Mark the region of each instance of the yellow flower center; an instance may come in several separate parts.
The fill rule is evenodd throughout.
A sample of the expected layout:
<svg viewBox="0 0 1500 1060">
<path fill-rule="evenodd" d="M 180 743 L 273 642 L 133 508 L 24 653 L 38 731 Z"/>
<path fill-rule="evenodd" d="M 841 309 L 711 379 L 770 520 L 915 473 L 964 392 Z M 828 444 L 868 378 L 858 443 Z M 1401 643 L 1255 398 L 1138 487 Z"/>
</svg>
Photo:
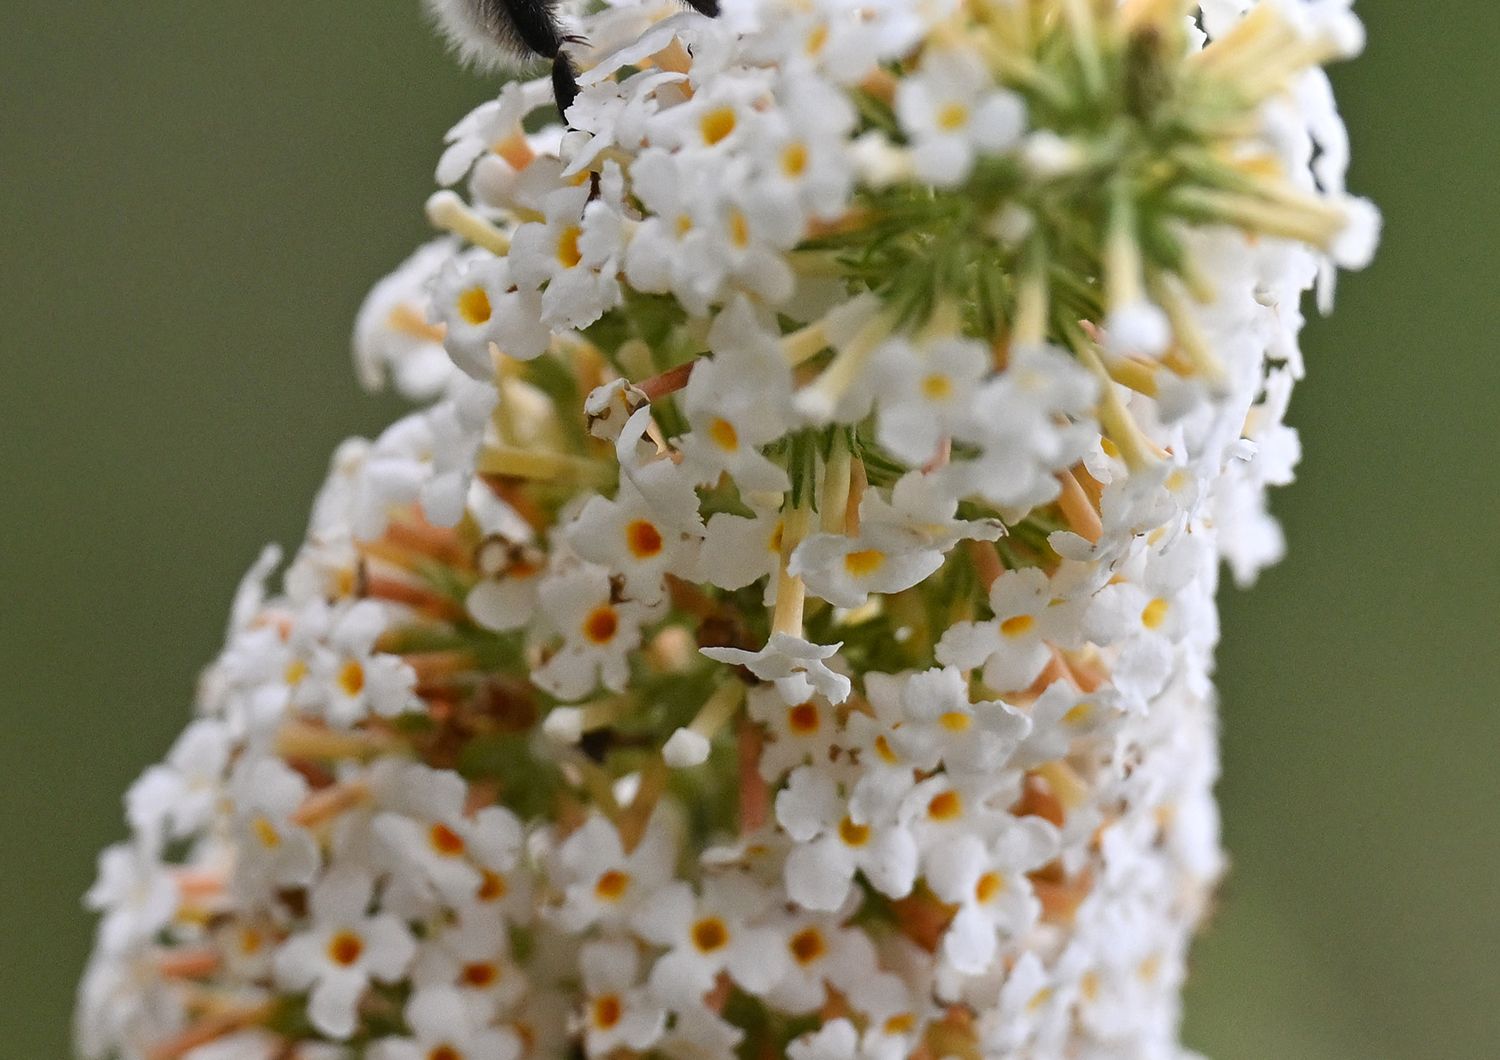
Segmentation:
<svg viewBox="0 0 1500 1060">
<path fill-rule="evenodd" d="M 566 268 L 570 269 L 579 265 L 582 259 L 582 255 L 578 245 L 582 230 L 577 226 L 568 226 L 559 236 L 556 253 L 557 260 Z"/>
<path fill-rule="evenodd" d="M 721 106 L 706 113 L 700 120 L 700 130 L 706 145 L 716 145 L 732 133 L 736 126 L 736 114 L 732 107 Z"/>
<path fill-rule="evenodd" d="M 954 389 L 951 379 L 942 373 L 931 373 L 924 377 L 921 384 L 922 393 L 931 401 L 945 401 L 953 395 Z"/>
<path fill-rule="evenodd" d="M 861 847 L 869 841 L 871 830 L 869 826 L 854 822 L 850 817 L 845 816 L 840 823 L 838 830 L 840 838 L 849 847 Z"/>
<path fill-rule="evenodd" d="M 707 432 L 711 441 L 723 450 L 730 452 L 736 451 L 739 446 L 739 441 L 737 431 L 731 422 L 725 419 L 716 417 L 708 423 Z"/>
<path fill-rule="evenodd" d="M 1034 617 L 1030 615 L 1017 615 L 1002 621 L 1000 625 L 1000 630 L 1003 635 L 1009 638 L 1016 638 L 1024 635 L 1032 629 L 1035 623 Z"/>
<path fill-rule="evenodd" d="M 948 132 L 952 132 L 963 127 L 969 121 L 969 112 L 967 107 L 957 101 L 950 101 L 942 106 L 939 110 L 936 117 L 936 123 L 939 128 Z"/>
<path fill-rule="evenodd" d="M 972 725 L 972 715 L 961 711 L 948 711 L 939 717 L 939 724 L 945 729 L 951 732 L 960 733 L 967 731 Z"/>
<path fill-rule="evenodd" d="M 730 236 L 731 240 L 736 247 L 742 249 L 750 244 L 750 231 L 748 221 L 740 210 L 733 210 L 729 218 Z"/>
<path fill-rule="evenodd" d="M 1094 708 L 1092 703 L 1085 701 L 1074 706 L 1063 715 L 1062 720 L 1064 724 L 1071 726 L 1078 726 L 1086 723 L 1092 715 Z"/>
<path fill-rule="evenodd" d="M 955 820 L 963 814 L 962 798 L 955 792 L 949 789 L 938 794 L 931 799 L 928 805 L 929 817 L 936 821 L 945 822 Z"/>
<path fill-rule="evenodd" d="M 499 979 L 500 973 L 498 966 L 491 962 L 480 961 L 466 964 L 461 971 L 461 979 L 466 986 L 477 989 L 482 989 L 491 986 Z"/>
<path fill-rule="evenodd" d="M 859 578 L 871 576 L 882 567 L 886 558 L 883 552 L 873 549 L 866 549 L 848 553 L 843 560 L 847 572 L 853 577 Z"/>
<path fill-rule="evenodd" d="M 793 142 L 784 148 L 781 155 L 781 168 L 788 177 L 796 177 L 802 175 L 806 170 L 808 159 L 808 151 L 805 145 L 799 142 Z"/>
<path fill-rule="evenodd" d="M 490 870 L 483 870 L 480 884 L 476 891 L 476 896 L 480 901 L 487 902 L 497 901 L 505 896 L 508 892 L 508 884 L 503 876 Z"/>
<path fill-rule="evenodd" d="M 457 307 L 460 317 L 471 326 L 479 326 L 488 322 L 492 315 L 492 307 L 487 293 L 483 287 L 473 287 L 462 292 L 457 299 Z"/>
<path fill-rule="evenodd" d="M 264 816 L 257 816 L 252 823 L 252 829 L 256 837 L 262 845 L 268 849 L 276 849 L 281 845 L 282 839 L 277 828 Z"/>
<path fill-rule="evenodd" d="M 361 693 L 365 684 L 365 675 L 362 667 L 357 660 L 349 660 L 341 668 L 338 675 L 338 684 L 347 696 L 354 697 Z"/>
<path fill-rule="evenodd" d="M 1003 877 L 992 871 L 981 875 L 976 882 L 974 892 L 976 900 L 982 904 L 988 904 L 998 897 L 1005 890 L 1005 883 Z"/>
</svg>

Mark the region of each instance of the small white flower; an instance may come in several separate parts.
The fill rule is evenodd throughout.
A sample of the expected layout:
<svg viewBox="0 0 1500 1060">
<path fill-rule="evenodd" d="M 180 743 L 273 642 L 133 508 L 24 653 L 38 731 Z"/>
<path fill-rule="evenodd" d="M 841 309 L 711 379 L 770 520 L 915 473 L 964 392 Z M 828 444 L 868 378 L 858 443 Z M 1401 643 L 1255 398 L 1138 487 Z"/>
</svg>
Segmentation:
<svg viewBox="0 0 1500 1060">
<path fill-rule="evenodd" d="M 442 392 L 453 366 L 444 348 L 442 331 L 428 322 L 430 298 L 428 284 L 456 253 L 456 242 L 445 237 L 425 244 L 369 292 L 356 317 L 353 340 L 354 359 L 362 385 L 372 391 L 383 386 L 388 372 L 401 395 L 417 400 L 432 399 Z"/>
<path fill-rule="evenodd" d="M 542 581 L 539 592 L 540 607 L 552 626 L 563 638 L 562 644 L 533 675 L 534 682 L 563 700 L 579 700 L 601 684 L 614 691 L 624 691 L 629 675 L 629 654 L 641 644 L 641 626 L 653 616 L 646 606 L 636 601 L 617 600 L 607 569 L 590 564 L 582 564 L 570 570 L 550 574 Z"/>
<path fill-rule="evenodd" d="M 983 680 L 988 687 L 1001 693 L 1023 690 L 1039 676 L 1052 655 L 1047 638 L 1067 628 L 1066 620 L 1077 610 L 1066 604 L 1054 604 L 1053 589 L 1044 571 L 1033 568 L 1004 572 L 991 587 L 988 601 L 994 617 L 989 621 L 956 623 L 944 633 L 935 652 L 942 664 L 966 671 L 983 665 Z"/>
<path fill-rule="evenodd" d="M 479 381 L 493 378 L 495 351 L 520 360 L 531 360 L 545 351 L 550 344 L 551 332 L 542 322 L 542 296 L 533 289 L 521 289 L 514 278 L 511 258 L 498 258 L 483 250 L 472 250 L 448 262 L 434 280 L 430 314 L 432 322 L 444 325 L 443 345 L 457 366 Z"/>
<path fill-rule="evenodd" d="M 647 913 L 665 883 L 671 878 L 675 855 L 675 841 L 665 821 L 658 814 L 634 849 L 626 854 L 616 828 L 603 816 L 592 816 L 560 846 L 557 857 L 564 884 L 563 904 L 556 912 L 556 921 L 568 931 L 579 932 L 594 924 L 613 926 L 628 925 Z"/>
<path fill-rule="evenodd" d="M 648 502 L 626 480 L 615 500 L 592 496 L 564 532 L 564 538 L 580 557 L 605 567 L 622 579 L 624 595 L 647 606 L 661 602 L 664 590 L 663 576 L 668 572 L 691 578 L 701 526 L 696 504 L 679 511 L 664 511 Z"/>
<path fill-rule="evenodd" d="M 848 896 L 854 873 L 860 871 L 876 890 L 895 899 L 909 894 L 917 873 L 917 845 L 911 833 L 892 816 L 887 820 L 858 820 L 832 775 L 815 765 L 795 769 L 776 800 L 776 819 L 796 842 L 786 861 L 786 888 L 788 897 L 808 909 L 833 912 L 841 907 Z"/>
<path fill-rule="evenodd" d="M 442 926 L 423 940 L 412 965 L 411 980 L 418 987 L 441 986 L 456 988 L 469 1009 L 491 1016 L 510 1008 L 526 992 L 527 982 L 523 972 L 511 955 L 505 920 L 482 907 L 470 907 L 450 923 Z"/>
<path fill-rule="evenodd" d="M 1069 754 L 1074 742 L 1108 731 L 1122 719 L 1118 694 L 1106 685 L 1086 694 L 1066 681 L 1054 681 L 1031 706 L 1032 729 L 1015 753 L 1011 763 L 1026 768 L 1062 758 Z"/>
<path fill-rule="evenodd" d="M 743 875 L 727 874 L 706 879 L 699 897 L 685 884 L 668 884 L 641 917 L 638 928 L 647 939 L 668 949 L 654 964 L 649 979 L 653 995 L 664 1005 L 677 1011 L 693 1007 L 711 990 L 720 972 L 726 972 L 740 987 L 753 994 L 763 994 L 782 977 L 787 958 L 777 932 L 751 923 L 769 908 L 774 895 Z"/>
<path fill-rule="evenodd" d="M 1012 818 L 1002 807 L 1011 803 L 1020 794 L 1020 775 L 1007 771 L 993 775 L 975 774 L 952 775 L 938 773 L 918 783 L 903 799 L 899 811 L 899 819 L 915 838 L 922 857 L 924 870 L 930 869 L 930 860 L 963 835 L 989 837 L 999 832 Z"/>
<path fill-rule="evenodd" d="M 977 340 L 953 337 L 917 346 L 905 338 L 894 338 L 878 351 L 874 368 L 880 378 L 877 395 L 877 438 L 883 447 L 912 466 L 920 466 L 933 459 L 945 439 L 977 437 L 975 400 L 981 383 L 991 371 L 993 355 L 986 344 Z"/>
<path fill-rule="evenodd" d="M 388 782 L 399 801 L 399 812 L 384 812 L 375 817 L 374 828 L 395 857 L 412 865 L 446 903 L 458 907 L 476 899 L 494 873 L 505 873 L 519 862 L 522 837 L 521 824 L 511 812 L 498 806 L 484 807 L 471 816 L 464 812 L 467 784 L 455 773 L 411 763 Z"/>
<path fill-rule="evenodd" d="M 941 763 L 950 772 L 991 772 L 1001 767 L 1032 726 L 1027 716 L 1001 701 L 970 702 L 967 682 L 958 670 L 948 667 L 908 675 L 900 693 L 905 724 L 893 735 L 895 745 L 918 769 L 931 770 Z"/>
<path fill-rule="evenodd" d="M 648 1051 L 660 1038 L 666 1029 L 666 1012 L 639 983 L 640 963 L 635 945 L 627 941 L 600 941 L 583 946 L 579 959 L 583 972 L 585 996 L 580 1020 L 587 1056 L 605 1058 L 622 1048 L 638 1052 Z"/>
<path fill-rule="evenodd" d="M 313 836 L 292 817 L 308 796 L 308 785 L 303 776 L 273 758 L 244 759 L 237 765 L 229 789 L 234 808 L 234 826 L 240 853 L 235 866 L 235 886 L 244 899 L 252 904 L 269 898 L 276 889 L 306 887 L 315 877 L 321 861 L 319 846 Z"/>
<path fill-rule="evenodd" d="M 839 927 L 836 921 L 826 916 L 799 914 L 777 919 L 775 926 L 788 959 L 785 973 L 767 998 L 775 1008 L 791 1013 L 812 1012 L 824 1003 L 830 986 L 847 995 L 858 993 L 871 978 L 871 970 L 878 967 L 879 962 L 869 937 L 861 931 Z"/>
<path fill-rule="evenodd" d="M 747 711 L 750 717 L 763 725 L 769 738 L 762 752 L 759 769 L 767 781 L 776 781 L 794 766 L 809 762 L 819 763 L 828 761 L 840 735 L 836 709 L 820 696 L 789 705 L 774 686 L 756 686 L 747 692 Z"/>
<path fill-rule="evenodd" d="M 361 720 L 368 714 L 390 717 L 421 708 L 414 692 L 416 677 L 414 671 L 398 657 L 375 652 L 374 645 L 389 623 L 383 606 L 376 602 L 362 599 L 335 617 L 326 644 L 316 648 L 311 658 L 308 676 L 297 690 L 297 701 L 318 711 L 333 725 L 348 726 Z"/>
<path fill-rule="evenodd" d="M 154 852 L 139 843 L 121 843 L 107 848 L 98 858 L 98 877 L 84 898 L 87 908 L 103 913 L 98 930 L 98 946 L 102 953 L 114 955 L 150 939 L 170 923 L 180 906 L 180 893 Z"/>
<path fill-rule="evenodd" d="M 956 497 L 976 493 L 1004 508 L 1024 509 L 1055 499 L 1059 489 L 1053 474 L 1077 462 L 1097 442 L 1098 430 L 1091 420 L 1098 383 L 1068 354 L 1050 347 L 1013 347 L 1006 369 L 984 383 L 974 400 L 974 432 L 964 439 L 981 450 L 977 458 L 953 462 L 943 473 Z"/>
<path fill-rule="evenodd" d="M 943 939 L 944 955 L 958 971 L 972 976 L 985 972 L 994 960 L 1000 939 L 1018 939 L 1034 925 L 1041 910 L 1026 874 L 1054 858 L 1059 845 L 1057 830 L 1034 816 L 1010 822 L 990 843 L 975 835 L 962 836 L 928 854 L 926 882 L 941 899 L 959 907 Z"/>
<path fill-rule="evenodd" d="M 389 913 L 368 914 L 374 887 L 371 877 L 355 869 L 335 868 L 314 887 L 309 898 L 310 922 L 306 929 L 285 941 L 274 958 L 277 982 L 293 990 L 310 990 L 308 1018 L 320 1032 L 340 1041 L 349 1038 L 357 1028 L 356 1009 L 371 979 L 393 983 L 404 974 L 415 952 L 415 944 L 406 926 Z"/>
<path fill-rule="evenodd" d="M 189 726 L 174 744 L 164 764 L 151 767 L 132 786 L 126 794 L 126 813 L 133 829 L 144 835 L 166 838 L 181 838 L 202 827 L 210 818 L 221 794 L 231 747 L 229 729 L 220 721 L 200 720 Z"/>
<path fill-rule="evenodd" d="M 842 643 L 827 646 L 815 644 L 793 634 L 773 632 L 764 648 L 755 652 L 730 648 L 704 648 L 700 651 L 708 657 L 731 665 L 743 665 L 762 680 L 773 682 L 786 703 L 802 703 L 818 694 L 835 704 L 844 702 L 850 691 L 850 679 L 828 667 L 826 661 L 836 655 Z"/>
<path fill-rule="evenodd" d="M 872 593 L 893 594 L 921 582 L 940 567 L 944 556 L 921 536 L 907 531 L 906 527 L 873 519 L 867 522 L 862 518 L 859 532 L 853 536 L 837 533 L 816 533 L 803 540 L 794 551 L 788 568 L 790 573 L 802 577 L 809 591 L 835 605 L 847 608 L 861 607 Z M 873 490 L 866 498 L 876 496 Z M 872 508 L 880 502 L 871 501 Z"/>
<path fill-rule="evenodd" d="M 743 588 L 763 578 L 767 579 L 765 601 L 768 606 L 774 602 L 776 574 L 779 566 L 784 519 L 779 511 L 766 509 L 748 518 L 724 512 L 714 514 L 708 520 L 700 554 L 702 574 L 710 584 L 731 591 Z"/>
<path fill-rule="evenodd" d="M 477 551 L 476 562 L 481 576 L 465 598 L 465 607 L 476 622 L 488 629 L 503 632 L 522 628 L 530 623 L 537 609 L 540 588 L 545 572 L 545 556 L 534 546 L 499 535 L 486 538 Z"/>
<path fill-rule="evenodd" d="M 766 330 L 746 299 L 736 299 L 716 319 L 708 340 L 715 356 L 697 361 L 683 395 L 683 407 L 692 431 L 679 440 L 686 466 L 705 484 L 727 473 L 743 492 L 782 492 L 790 486 L 787 474 L 761 453 L 759 448 L 783 435 L 791 420 L 791 376 L 775 336 Z"/>
<path fill-rule="evenodd" d="M 436 180 L 440 185 L 451 186 L 462 180 L 480 159 L 506 140 L 521 134 L 523 121 L 534 111 L 551 101 L 549 87 L 544 81 L 508 81 L 502 88 L 498 98 L 481 104 L 452 127 L 443 139 L 447 145 L 436 168 Z M 449 0 L 427 0 L 433 6 L 444 4 Z"/>
<path fill-rule="evenodd" d="M 903 130 L 913 141 L 917 177 L 941 187 L 955 186 L 968 177 L 978 153 L 997 153 L 1017 144 L 1027 124 L 1024 106 L 1016 95 L 993 86 L 980 60 L 968 53 L 935 49 L 925 52 L 919 73 L 901 80 L 894 105 Z"/>
<path fill-rule="evenodd" d="M 547 197 L 544 222 L 525 223 L 516 229 L 509 258 L 515 282 L 529 289 L 543 288 L 541 321 L 555 328 L 587 326 L 619 302 L 621 294 L 616 275 L 618 258 L 623 250 L 622 221 L 615 207 L 602 198 L 590 200 L 588 184 L 558 189 Z"/>
<path fill-rule="evenodd" d="M 486 1027 L 487 1021 L 476 1020 L 458 991 L 450 987 L 433 986 L 415 990 L 405 1009 L 405 1019 L 414 1036 L 408 1039 L 385 1038 L 376 1042 L 371 1050 L 372 1060 L 431 1060 L 435 1057 L 445 1060 L 514 1060 L 524 1052 L 524 1042 L 513 1032 Z"/>
</svg>

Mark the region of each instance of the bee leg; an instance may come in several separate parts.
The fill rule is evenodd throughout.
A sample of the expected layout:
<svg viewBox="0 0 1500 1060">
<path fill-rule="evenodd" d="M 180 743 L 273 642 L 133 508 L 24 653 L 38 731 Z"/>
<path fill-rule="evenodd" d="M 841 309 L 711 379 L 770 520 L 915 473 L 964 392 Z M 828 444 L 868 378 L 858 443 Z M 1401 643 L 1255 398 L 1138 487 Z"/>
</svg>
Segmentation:
<svg viewBox="0 0 1500 1060">
<path fill-rule="evenodd" d="M 575 100 L 579 90 L 576 71 L 571 61 L 560 49 L 553 58 L 551 76 L 554 95 L 560 113 L 565 115 L 567 110 Z"/>
<path fill-rule="evenodd" d="M 533 54 L 552 62 L 551 77 L 555 99 L 560 111 L 565 113 L 579 92 L 576 69 L 563 50 L 565 44 L 580 43 L 581 39 L 563 34 L 555 12 L 555 0 L 485 0 L 488 4 L 501 11 L 521 44 Z"/>
</svg>

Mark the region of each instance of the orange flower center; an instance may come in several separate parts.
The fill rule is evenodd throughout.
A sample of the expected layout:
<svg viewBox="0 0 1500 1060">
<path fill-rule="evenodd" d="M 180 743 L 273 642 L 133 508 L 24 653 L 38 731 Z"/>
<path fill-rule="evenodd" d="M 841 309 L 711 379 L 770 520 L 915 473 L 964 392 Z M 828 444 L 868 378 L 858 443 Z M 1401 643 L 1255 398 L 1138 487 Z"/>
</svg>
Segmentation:
<svg viewBox="0 0 1500 1060">
<path fill-rule="evenodd" d="M 602 645 L 609 643 L 616 634 L 619 624 L 618 615 L 613 607 L 606 604 L 598 607 L 591 611 L 585 620 L 583 628 L 586 637 L 595 644 Z"/>
<path fill-rule="evenodd" d="M 429 843 L 438 854 L 445 857 L 455 857 L 464 853 L 465 843 L 462 837 L 444 824 L 438 823 L 432 826 L 429 833 Z"/>
<path fill-rule="evenodd" d="M 626 541 L 631 552 L 637 559 L 645 559 L 653 557 L 660 553 L 663 547 L 663 538 L 654 524 L 644 519 L 631 522 L 626 528 Z"/>
<path fill-rule="evenodd" d="M 498 966 L 490 962 L 473 962 L 464 966 L 461 973 L 461 978 L 465 985 L 475 988 L 486 988 L 498 980 L 499 976 Z"/>
<path fill-rule="evenodd" d="M 327 950 L 329 958 L 336 964 L 346 967 L 352 966 L 361 958 L 364 948 L 364 943 L 360 936 L 350 931 L 345 930 L 336 934 L 330 939 Z"/>
<path fill-rule="evenodd" d="M 592 1016 L 595 1026 L 602 1030 L 608 1030 L 614 1027 L 620 1020 L 623 1014 L 623 1007 L 618 995 L 606 995 L 594 1000 L 592 1007 Z"/>
<path fill-rule="evenodd" d="M 795 960 L 803 966 L 810 964 L 822 957 L 826 953 L 827 944 L 821 931 L 815 927 L 808 927 L 792 936 L 787 946 Z"/>
<path fill-rule="evenodd" d="M 949 790 L 935 795 L 930 801 L 928 807 L 929 816 L 934 820 L 946 822 L 958 818 L 963 813 L 962 800 L 956 792 Z"/>
<path fill-rule="evenodd" d="M 595 891 L 597 897 L 604 901 L 615 902 L 621 899 L 629 888 L 632 881 L 629 875 L 621 871 L 611 869 L 600 875 L 596 882 Z"/>
<path fill-rule="evenodd" d="M 806 702 L 787 709 L 787 720 L 788 728 L 793 732 L 804 736 L 817 732 L 820 726 L 820 713 L 816 705 L 810 702 Z"/>
<path fill-rule="evenodd" d="M 708 953 L 721 949 L 729 940 L 729 933 L 723 921 L 717 917 L 709 917 L 699 921 L 693 926 L 691 934 L 694 945 L 701 952 Z"/>
</svg>

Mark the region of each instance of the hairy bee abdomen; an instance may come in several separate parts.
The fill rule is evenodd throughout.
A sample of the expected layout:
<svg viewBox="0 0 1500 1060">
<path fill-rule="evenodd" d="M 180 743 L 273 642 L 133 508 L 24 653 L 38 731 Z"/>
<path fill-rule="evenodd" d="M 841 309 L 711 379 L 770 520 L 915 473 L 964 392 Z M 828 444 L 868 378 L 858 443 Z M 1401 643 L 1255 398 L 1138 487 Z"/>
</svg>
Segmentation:
<svg viewBox="0 0 1500 1060">
<path fill-rule="evenodd" d="M 551 0 L 426 0 L 427 6 L 448 40 L 464 60 L 486 67 L 513 67 L 533 58 L 556 59 L 564 42 Z"/>
</svg>

